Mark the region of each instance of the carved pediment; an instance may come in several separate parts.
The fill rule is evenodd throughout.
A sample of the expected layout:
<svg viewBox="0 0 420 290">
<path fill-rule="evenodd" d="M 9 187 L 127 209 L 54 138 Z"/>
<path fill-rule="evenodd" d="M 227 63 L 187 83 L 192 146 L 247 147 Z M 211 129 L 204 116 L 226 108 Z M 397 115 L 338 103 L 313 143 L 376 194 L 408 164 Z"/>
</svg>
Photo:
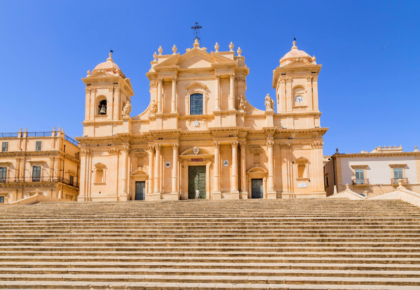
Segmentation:
<svg viewBox="0 0 420 290">
<path fill-rule="evenodd" d="M 256 154 L 261 153 L 264 151 L 262 147 L 259 145 L 251 145 L 250 144 L 249 149 L 252 154 Z"/>
<path fill-rule="evenodd" d="M 194 151 L 194 148 L 192 148 L 185 150 L 181 155 L 181 156 L 190 155 L 198 156 L 200 155 L 204 155 L 213 154 L 211 153 L 207 150 L 202 148 L 198 148 L 198 152 L 197 155 Z"/>
<path fill-rule="evenodd" d="M 250 169 L 246 172 L 249 173 L 262 173 L 266 174 L 268 171 L 261 167 L 254 167 Z"/>
<path fill-rule="evenodd" d="M 205 85 L 199 82 L 193 82 L 189 84 L 186 88 L 187 90 L 191 90 L 197 88 L 201 88 L 205 90 L 207 90 L 208 87 Z"/>
<path fill-rule="evenodd" d="M 147 171 L 143 170 L 136 170 L 132 172 L 131 175 L 134 176 L 146 176 L 147 178 L 148 174 Z"/>
<path fill-rule="evenodd" d="M 209 53 L 201 48 L 194 48 L 187 51 L 184 55 L 176 54 L 153 67 L 157 72 L 161 69 L 166 69 L 172 67 L 178 67 L 183 69 L 192 68 L 209 68 L 217 64 L 237 65 L 237 62 L 220 55 L 213 53 L 214 52 Z"/>
</svg>

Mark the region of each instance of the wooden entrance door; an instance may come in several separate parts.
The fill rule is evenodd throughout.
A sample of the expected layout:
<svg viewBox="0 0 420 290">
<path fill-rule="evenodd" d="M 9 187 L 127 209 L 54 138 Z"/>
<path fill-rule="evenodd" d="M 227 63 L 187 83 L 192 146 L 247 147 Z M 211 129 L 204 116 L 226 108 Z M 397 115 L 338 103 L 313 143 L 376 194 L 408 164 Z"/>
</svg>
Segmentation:
<svg viewBox="0 0 420 290">
<path fill-rule="evenodd" d="M 195 193 L 197 189 L 200 191 L 199 198 L 202 199 L 206 199 L 206 166 L 189 166 L 188 169 L 188 198 L 191 199 L 195 199 Z"/>
<path fill-rule="evenodd" d="M 135 186 L 135 200 L 145 200 L 145 181 L 136 181 Z"/>
<path fill-rule="evenodd" d="M 263 180 L 261 179 L 253 179 L 251 180 L 252 194 L 252 198 L 263 198 Z"/>
</svg>

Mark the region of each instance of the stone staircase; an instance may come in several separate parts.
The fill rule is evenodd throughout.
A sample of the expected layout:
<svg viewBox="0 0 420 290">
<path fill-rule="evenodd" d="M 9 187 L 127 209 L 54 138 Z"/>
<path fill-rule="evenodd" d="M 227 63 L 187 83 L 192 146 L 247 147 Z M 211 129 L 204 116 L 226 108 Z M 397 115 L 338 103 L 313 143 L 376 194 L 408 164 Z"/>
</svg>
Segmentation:
<svg viewBox="0 0 420 290">
<path fill-rule="evenodd" d="M 45 203 L 0 207 L 0 288 L 7 289 L 302 289 L 343 289 L 420 290 L 420 209 L 404 202 L 393 200 L 368 200 L 358 201 L 335 199 L 300 199 L 292 200 L 178 201 L 102 203 Z"/>
</svg>

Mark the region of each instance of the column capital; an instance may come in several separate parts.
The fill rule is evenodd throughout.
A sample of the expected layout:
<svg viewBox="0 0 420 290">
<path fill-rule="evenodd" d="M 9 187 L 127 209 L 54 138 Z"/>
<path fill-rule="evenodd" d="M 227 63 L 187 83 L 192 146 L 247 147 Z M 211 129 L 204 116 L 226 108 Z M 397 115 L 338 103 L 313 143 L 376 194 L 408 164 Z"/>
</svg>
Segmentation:
<svg viewBox="0 0 420 290">
<path fill-rule="evenodd" d="M 172 82 L 176 82 L 177 81 L 177 77 L 173 77 L 171 78 Z"/>
<path fill-rule="evenodd" d="M 179 143 L 173 143 L 171 144 L 174 149 L 179 147 Z"/>
<path fill-rule="evenodd" d="M 148 145 L 147 149 L 148 151 L 152 151 L 153 152 L 155 148 L 155 146 L 153 145 Z"/>
<path fill-rule="evenodd" d="M 155 144 L 155 147 L 156 151 L 160 151 L 162 145 L 160 144 Z"/>
<path fill-rule="evenodd" d="M 288 83 L 292 83 L 292 78 L 291 77 L 287 77 L 286 79 L 285 77 L 285 82 Z"/>
<path fill-rule="evenodd" d="M 318 78 L 318 76 L 314 76 L 312 77 L 314 82 L 317 82 Z"/>
<path fill-rule="evenodd" d="M 216 141 L 214 141 L 213 144 L 214 147 L 218 149 L 219 149 L 220 145 L 220 142 Z"/>
<path fill-rule="evenodd" d="M 162 84 L 163 80 L 163 78 L 157 78 L 157 82 L 158 84 Z"/>
<path fill-rule="evenodd" d="M 120 151 L 121 150 L 116 148 L 112 148 L 108 150 L 108 154 L 111 155 L 118 155 Z"/>
<path fill-rule="evenodd" d="M 122 150 L 124 152 L 128 153 L 130 150 L 130 146 L 128 145 L 123 145 Z"/>
<path fill-rule="evenodd" d="M 238 145 L 238 141 L 232 141 L 231 144 L 232 148 L 237 148 Z"/>
<path fill-rule="evenodd" d="M 311 82 L 313 77 L 311 76 L 307 77 L 306 76 L 306 80 L 309 82 Z"/>
<path fill-rule="evenodd" d="M 235 73 L 231 73 L 233 74 L 229 74 L 229 76 L 231 79 L 235 77 Z"/>
<path fill-rule="evenodd" d="M 239 145 L 242 147 L 245 147 L 247 144 L 247 142 L 245 141 L 239 141 Z"/>
<path fill-rule="evenodd" d="M 221 75 L 220 77 L 220 74 L 215 74 L 215 77 L 218 79 L 220 79 Z"/>
<path fill-rule="evenodd" d="M 274 144 L 274 141 L 270 140 L 267 140 L 267 147 L 269 148 L 273 148 Z"/>
</svg>

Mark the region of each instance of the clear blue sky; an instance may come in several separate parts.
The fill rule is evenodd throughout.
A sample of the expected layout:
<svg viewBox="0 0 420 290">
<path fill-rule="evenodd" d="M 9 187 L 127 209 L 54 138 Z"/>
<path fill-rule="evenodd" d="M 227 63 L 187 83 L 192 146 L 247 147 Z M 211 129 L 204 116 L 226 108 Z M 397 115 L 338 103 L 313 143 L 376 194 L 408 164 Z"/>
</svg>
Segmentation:
<svg viewBox="0 0 420 290">
<path fill-rule="evenodd" d="M 279 64 L 279 59 L 291 49 L 293 37 L 297 38 L 297 47 L 317 57 L 317 62 L 323 65 L 319 79 L 319 100 L 322 113 L 321 125 L 329 128 L 324 141 L 324 154 L 332 154 L 337 147 L 343 152 L 369 151 L 380 145 L 403 145 L 405 151 L 412 151 L 415 145 L 420 145 L 420 92 L 420 1 L 177 1 L 8 1 L 0 0 L 0 55 L 1 59 L 0 80 L 0 132 L 13 132 L 25 127 L 30 131 L 47 131 L 60 126 L 72 137 L 81 136 L 85 94 L 82 78 L 99 63 L 105 61 L 111 47 L 114 51 L 114 60 L 132 82 L 134 91 L 132 116 L 140 113 L 147 107 L 149 99 L 149 86 L 145 74 L 149 69 L 153 54 L 161 44 L 165 53 L 171 53 L 171 48 L 175 43 L 180 53 L 193 44 L 191 27 L 197 20 L 203 27 L 201 34 L 202 45 L 212 51 L 217 40 L 221 50 L 227 50 L 231 41 L 242 48 L 250 73 L 247 79 L 247 97 L 251 104 L 260 109 L 264 109 L 264 97 L 267 93 L 276 94 L 272 86 L 272 72 Z"/>
</svg>

